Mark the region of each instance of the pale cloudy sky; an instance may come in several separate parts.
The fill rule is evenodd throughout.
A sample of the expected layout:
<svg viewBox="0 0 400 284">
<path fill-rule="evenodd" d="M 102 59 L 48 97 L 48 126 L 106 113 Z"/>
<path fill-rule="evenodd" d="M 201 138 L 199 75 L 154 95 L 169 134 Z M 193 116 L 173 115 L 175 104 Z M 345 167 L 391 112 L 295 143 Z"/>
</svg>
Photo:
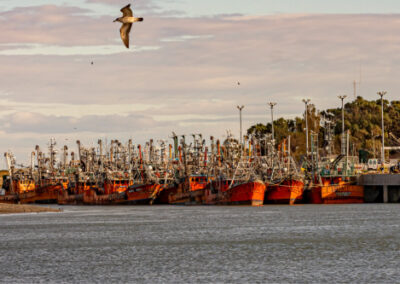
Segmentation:
<svg viewBox="0 0 400 284">
<path fill-rule="evenodd" d="M 369 99 L 377 98 L 376 90 L 388 90 L 388 99 L 399 99 L 400 51 L 400 0 L 342 0 L 332 1 L 310 0 L 249 1 L 237 0 L 162 0 L 140 0 L 132 2 L 135 14 L 144 18 L 143 22 L 135 24 L 131 33 L 131 48 L 127 51 L 119 37 L 119 24 L 111 22 L 120 15 L 119 9 L 129 2 L 116 0 L 0 0 L 0 117 L 0 151 L 12 150 L 21 162 L 25 162 L 36 143 L 45 148 L 50 137 L 56 137 L 59 148 L 66 144 L 75 149 L 74 141 L 79 139 L 86 144 L 94 143 L 99 138 L 126 140 L 131 138 L 138 144 L 150 138 L 167 140 L 172 130 L 180 134 L 202 133 L 223 138 L 227 128 L 237 135 L 239 131 L 237 103 L 245 105 L 243 112 L 244 128 L 256 123 L 269 121 L 266 102 L 277 101 L 276 117 L 301 115 L 303 109 L 302 98 L 310 98 L 320 109 L 339 106 L 338 94 L 353 94 L 353 80 L 361 81 L 359 94 Z"/>
</svg>

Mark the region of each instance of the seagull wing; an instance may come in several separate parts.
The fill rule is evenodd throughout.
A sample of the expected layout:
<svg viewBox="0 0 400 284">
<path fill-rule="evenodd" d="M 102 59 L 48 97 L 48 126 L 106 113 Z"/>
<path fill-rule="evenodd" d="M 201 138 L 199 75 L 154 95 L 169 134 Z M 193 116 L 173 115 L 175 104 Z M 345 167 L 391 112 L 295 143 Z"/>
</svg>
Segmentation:
<svg viewBox="0 0 400 284">
<path fill-rule="evenodd" d="M 123 42 L 128 49 L 129 47 L 129 35 L 131 28 L 132 24 L 123 24 L 120 30 L 120 35 Z"/>
<path fill-rule="evenodd" d="M 130 4 L 127 5 L 120 10 L 123 14 L 123 17 L 129 16 L 127 17 L 133 17 L 133 13 L 131 9 L 130 8 Z"/>
</svg>

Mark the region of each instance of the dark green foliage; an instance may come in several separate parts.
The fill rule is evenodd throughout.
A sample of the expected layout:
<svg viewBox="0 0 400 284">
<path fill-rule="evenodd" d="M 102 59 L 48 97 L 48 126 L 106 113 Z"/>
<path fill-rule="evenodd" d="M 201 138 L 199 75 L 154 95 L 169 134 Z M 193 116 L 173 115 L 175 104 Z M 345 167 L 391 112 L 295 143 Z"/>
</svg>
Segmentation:
<svg viewBox="0 0 400 284">
<path fill-rule="evenodd" d="M 359 150 L 363 150 L 369 152 L 372 156 L 374 152 L 373 146 L 375 146 L 375 152 L 380 154 L 381 140 L 381 103 L 380 99 L 371 101 L 365 100 L 359 96 L 353 101 L 345 104 L 345 130 L 350 130 L 350 140 L 351 150 L 354 146 L 354 153 Z M 291 136 L 291 150 L 297 158 L 305 153 L 305 122 L 303 113 L 302 117 L 297 117 L 293 119 L 288 119 L 280 118 L 274 121 L 274 128 L 277 145 L 286 137 Z M 334 153 L 340 152 L 340 137 L 342 130 L 342 116 L 341 107 L 318 112 L 313 105 L 310 105 L 308 115 L 308 121 L 310 132 L 318 133 L 319 147 L 327 146 L 324 143 L 324 128 L 320 126 L 320 119 L 328 113 L 334 115 L 330 118 L 334 123 Z M 384 100 L 385 145 L 399 146 L 389 136 L 389 132 L 400 139 L 400 101 L 391 101 Z M 271 123 L 266 125 L 262 124 L 257 124 L 250 127 L 247 131 L 247 135 L 254 135 L 258 138 L 262 138 L 265 133 L 271 133 Z"/>
</svg>

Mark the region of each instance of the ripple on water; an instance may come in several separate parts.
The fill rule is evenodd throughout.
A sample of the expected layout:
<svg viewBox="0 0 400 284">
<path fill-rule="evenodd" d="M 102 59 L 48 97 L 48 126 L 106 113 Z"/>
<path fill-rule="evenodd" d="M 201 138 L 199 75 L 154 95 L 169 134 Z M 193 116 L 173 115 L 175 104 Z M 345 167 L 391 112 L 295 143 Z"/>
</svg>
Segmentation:
<svg viewBox="0 0 400 284">
<path fill-rule="evenodd" d="M 166 283 L 206 282 L 263 283 L 268 282 L 291 283 L 354 282 L 393 283 L 400 279 L 399 261 L 400 253 L 400 205 L 364 204 L 363 205 L 303 206 L 225 207 L 125 206 L 93 207 L 63 206 L 64 212 L 57 214 L 31 214 L 0 216 L 0 282 L 8 283 L 57 282 L 121 282 Z"/>
</svg>

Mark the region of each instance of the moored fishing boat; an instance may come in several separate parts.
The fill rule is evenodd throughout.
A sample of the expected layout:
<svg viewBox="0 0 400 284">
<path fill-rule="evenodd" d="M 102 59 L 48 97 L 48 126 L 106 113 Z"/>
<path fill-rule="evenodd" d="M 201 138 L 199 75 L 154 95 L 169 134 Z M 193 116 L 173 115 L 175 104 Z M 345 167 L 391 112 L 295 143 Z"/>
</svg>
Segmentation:
<svg viewBox="0 0 400 284">
<path fill-rule="evenodd" d="M 162 184 L 163 188 L 164 189 L 160 192 L 159 193 L 154 201 L 155 204 L 162 204 L 164 205 L 169 204 L 169 196 L 172 195 L 176 194 L 178 187 L 178 185 L 174 182 L 168 182 L 170 183 Z"/>
<path fill-rule="evenodd" d="M 230 198 L 228 204 L 241 205 L 245 205 L 258 206 L 263 205 L 264 201 L 264 196 L 266 187 L 263 181 L 257 180 L 258 181 L 247 182 L 235 185 L 229 189 L 230 193 Z"/>
<path fill-rule="evenodd" d="M 205 175 L 191 175 L 178 184 L 174 190 L 169 192 L 168 199 L 168 203 L 176 205 L 198 205 L 203 204 L 203 199 L 204 191 L 208 184 L 208 177 Z"/>
<path fill-rule="evenodd" d="M 231 180 L 222 179 L 211 182 L 205 191 L 205 195 L 203 199 L 203 204 L 212 205 L 243 205 L 258 206 L 263 205 L 264 199 L 264 195 L 266 187 L 264 183 L 260 180 L 243 182 L 238 181 L 234 182 Z"/>
<path fill-rule="evenodd" d="M 292 205 L 294 204 L 301 203 L 303 199 L 304 186 L 304 182 L 299 179 L 287 178 L 281 182 L 274 184 L 269 185 L 266 192 L 264 204 L 288 204 Z"/>
<path fill-rule="evenodd" d="M 8 175 L 4 175 L 0 178 L 2 178 L 2 187 L 0 190 L 1 191 L 0 198 L 0 203 L 4 203 L 13 204 L 18 203 L 18 195 L 13 189 L 11 185 L 10 176 Z"/>
<path fill-rule="evenodd" d="M 130 183 L 129 179 L 118 178 L 113 174 L 120 174 L 117 172 L 109 175 L 101 182 L 86 183 L 83 192 L 83 203 L 87 205 L 113 205 L 125 202 L 126 200 L 126 191 Z"/>
<path fill-rule="evenodd" d="M 314 166 L 314 170 L 315 174 L 314 178 L 314 182 L 311 187 L 309 202 L 315 204 L 335 204 L 358 203 L 364 203 L 364 187 L 362 186 L 356 185 L 356 176 L 357 176 L 354 158 L 352 159 L 349 157 L 342 154 L 330 159 L 325 158 L 319 163 L 318 167 Z"/>
<path fill-rule="evenodd" d="M 59 196 L 62 192 L 68 188 L 68 184 L 69 182 L 67 178 L 63 177 L 42 177 L 39 181 L 37 186 L 33 189 L 19 193 L 19 203 L 58 203 Z"/>
<path fill-rule="evenodd" d="M 83 204 L 83 193 L 90 188 L 90 184 L 94 184 L 94 182 L 85 180 L 85 178 L 81 175 L 77 174 L 72 176 L 69 178 L 73 181 L 71 182 L 70 182 L 66 185 L 64 185 L 62 191 L 61 189 L 58 196 L 57 203 L 60 205 L 76 205 Z"/>
<path fill-rule="evenodd" d="M 153 204 L 154 201 L 162 191 L 164 188 L 164 186 L 159 184 L 134 184 L 129 187 L 126 191 L 126 201 L 123 203 L 132 204 Z"/>
<path fill-rule="evenodd" d="M 315 185 L 311 190 L 311 198 L 310 202 L 314 204 L 337 204 L 360 203 L 364 203 L 364 187 L 355 184 L 349 180 L 345 180 L 341 177 L 330 177 L 328 178 L 321 178 L 321 183 L 323 184 Z"/>
</svg>

